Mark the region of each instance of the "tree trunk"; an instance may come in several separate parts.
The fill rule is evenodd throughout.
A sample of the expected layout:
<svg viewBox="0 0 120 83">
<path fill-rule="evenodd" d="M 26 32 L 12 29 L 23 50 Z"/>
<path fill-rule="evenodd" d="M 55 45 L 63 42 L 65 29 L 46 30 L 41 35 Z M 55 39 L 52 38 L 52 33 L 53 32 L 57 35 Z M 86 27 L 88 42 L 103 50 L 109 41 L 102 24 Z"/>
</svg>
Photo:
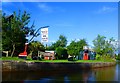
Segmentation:
<svg viewBox="0 0 120 83">
<path fill-rule="evenodd" d="M 15 44 L 13 44 L 13 49 L 11 55 L 12 58 L 15 50 Z"/>
</svg>

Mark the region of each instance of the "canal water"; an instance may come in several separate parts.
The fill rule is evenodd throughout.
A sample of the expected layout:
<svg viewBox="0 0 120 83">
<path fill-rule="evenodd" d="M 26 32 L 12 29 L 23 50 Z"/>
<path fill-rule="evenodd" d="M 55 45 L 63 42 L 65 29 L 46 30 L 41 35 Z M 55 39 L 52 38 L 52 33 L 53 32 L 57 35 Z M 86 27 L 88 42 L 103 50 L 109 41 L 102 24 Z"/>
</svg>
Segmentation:
<svg viewBox="0 0 120 83">
<path fill-rule="evenodd" d="M 120 75 L 120 63 L 119 63 L 115 66 L 102 68 L 98 68 L 90 70 L 91 69 L 85 70 L 68 70 L 56 71 L 58 70 L 50 71 L 39 71 L 31 72 L 33 71 L 25 72 L 2 72 L 2 81 L 20 82 L 25 83 L 57 83 L 55 82 L 60 83 L 66 83 L 77 82 L 81 83 L 79 82 L 84 82 L 88 83 L 86 82 L 97 81 L 120 81 L 119 77 Z"/>
</svg>

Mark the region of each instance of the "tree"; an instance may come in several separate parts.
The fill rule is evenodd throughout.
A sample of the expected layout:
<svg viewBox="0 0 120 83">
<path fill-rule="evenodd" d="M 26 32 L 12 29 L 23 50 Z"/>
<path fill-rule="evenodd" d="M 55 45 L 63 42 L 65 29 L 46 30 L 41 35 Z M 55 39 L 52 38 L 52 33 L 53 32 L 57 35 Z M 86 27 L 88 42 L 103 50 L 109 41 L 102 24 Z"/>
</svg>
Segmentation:
<svg viewBox="0 0 120 83">
<path fill-rule="evenodd" d="M 37 50 L 41 51 L 45 51 L 45 48 L 43 44 L 38 41 L 32 41 L 29 45 L 29 49 L 32 51 Z"/>
<path fill-rule="evenodd" d="M 67 50 L 65 47 L 66 47 L 67 43 L 67 39 L 64 35 L 60 35 L 58 40 L 50 46 L 49 46 L 45 49 L 50 50 L 55 50 L 57 54 L 56 55 L 57 58 L 62 59 L 66 59 L 68 57 Z"/>
<path fill-rule="evenodd" d="M 103 50 L 105 46 L 105 39 L 106 37 L 99 35 L 93 40 L 94 48 L 95 52 L 96 52 L 101 55 L 103 54 Z"/>
<path fill-rule="evenodd" d="M 58 40 L 57 41 L 47 48 L 47 49 L 52 50 L 54 50 L 58 47 L 66 47 L 67 43 L 67 38 L 65 36 L 61 35 L 60 35 Z"/>
<path fill-rule="evenodd" d="M 2 50 L 2 10 L 0 10 L 0 53 Z"/>
<path fill-rule="evenodd" d="M 55 51 L 57 56 L 55 56 L 59 59 L 67 59 L 68 58 L 67 49 L 62 47 L 57 47 Z"/>
<path fill-rule="evenodd" d="M 29 28 L 28 24 L 30 21 L 30 14 L 25 11 L 22 13 L 21 12 L 19 9 L 18 15 L 16 12 L 13 12 L 13 14 L 9 16 L 6 16 L 5 12 L 2 16 L 2 40 L 3 40 L 2 44 L 3 50 L 7 50 L 11 51 L 11 57 L 13 56 L 15 51 L 19 53 L 21 51 L 22 51 L 23 48 L 21 47 L 23 47 L 25 42 L 27 41 L 26 36 L 30 36 L 35 35 L 34 32 L 35 31 L 34 28 L 34 22 Z"/>
<path fill-rule="evenodd" d="M 29 44 L 29 48 L 28 49 L 30 53 L 34 53 L 33 52 L 37 54 L 39 50 L 40 51 L 45 51 L 45 48 L 43 44 L 38 41 L 33 41 Z"/>
<path fill-rule="evenodd" d="M 67 45 L 67 53 L 70 55 L 76 55 L 78 52 L 77 47 L 76 49 L 77 45 L 75 41 L 72 41 L 68 47 Z"/>
<path fill-rule="evenodd" d="M 79 50 L 79 52 L 83 50 L 83 46 L 88 46 L 88 45 L 85 39 L 81 39 L 80 41 L 77 41 L 77 45 Z"/>
<path fill-rule="evenodd" d="M 93 41 L 94 46 L 94 50 L 98 53 L 96 54 L 105 55 L 111 55 L 112 56 L 116 50 L 117 48 L 117 43 L 113 37 L 108 40 L 106 40 L 106 37 L 99 35 L 98 34 L 97 39 L 96 37 Z"/>
<path fill-rule="evenodd" d="M 85 39 L 80 39 L 82 40 L 76 41 L 78 42 L 72 41 L 68 47 L 67 45 L 67 53 L 70 55 L 74 56 L 75 55 L 76 56 L 80 54 L 80 50 L 81 52 L 83 50 L 83 46 L 87 46 L 87 43 Z"/>
<path fill-rule="evenodd" d="M 61 47 L 66 47 L 67 43 L 67 38 L 65 36 L 61 35 L 59 36 L 59 40 L 56 42 L 58 46 L 59 45 Z"/>
<path fill-rule="evenodd" d="M 105 55 L 108 54 L 111 56 L 115 54 L 113 53 L 118 49 L 117 46 L 118 45 L 116 40 L 115 42 L 115 39 L 113 37 L 108 40 L 106 40 L 106 42 L 104 52 Z"/>
</svg>

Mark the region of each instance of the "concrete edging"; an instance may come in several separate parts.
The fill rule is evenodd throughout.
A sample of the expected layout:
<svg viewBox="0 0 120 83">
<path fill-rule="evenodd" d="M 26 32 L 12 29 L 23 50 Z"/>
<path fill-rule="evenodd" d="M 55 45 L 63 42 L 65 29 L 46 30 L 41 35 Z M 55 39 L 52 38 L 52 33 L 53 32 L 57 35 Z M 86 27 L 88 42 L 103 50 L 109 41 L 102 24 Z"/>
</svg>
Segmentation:
<svg viewBox="0 0 120 83">
<path fill-rule="evenodd" d="M 72 70 L 79 69 L 89 69 L 96 68 L 107 67 L 116 65 L 116 62 L 99 62 L 95 63 L 97 62 L 91 63 L 93 62 L 89 63 L 88 62 L 82 63 L 80 63 L 76 62 L 78 63 L 72 62 L 74 63 L 70 62 L 72 63 L 63 62 L 65 63 L 60 63 L 46 62 L 33 62 L 23 61 L 25 62 L 21 61 L 2 61 L 2 71 L 31 71 L 42 70 L 46 71 L 45 70 L 49 71 L 47 70 L 57 70 L 55 69 L 60 70 L 65 70 L 63 69 L 67 70 L 65 69 L 69 70 L 68 69 Z"/>
</svg>

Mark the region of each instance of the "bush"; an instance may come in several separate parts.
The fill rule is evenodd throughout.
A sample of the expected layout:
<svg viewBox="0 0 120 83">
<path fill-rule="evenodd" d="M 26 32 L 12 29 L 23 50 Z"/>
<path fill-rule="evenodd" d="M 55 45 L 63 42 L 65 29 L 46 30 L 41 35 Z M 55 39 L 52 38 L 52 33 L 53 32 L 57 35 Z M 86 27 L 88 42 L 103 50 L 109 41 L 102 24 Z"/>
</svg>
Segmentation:
<svg viewBox="0 0 120 83">
<path fill-rule="evenodd" d="M 56 57 L 59 59 L 67 59 L 68 57 L 67 50 L 65 48 L 61 47 L 57 47 L 55 51 L 56 51 Z"/>
<path fill-rule="evenodd" d="M 116 59 L 119 60 L 120 60 L 120 55 L 119 53 L 117 57 L 116 55 Z"/>
<path fill-rule="evenodd" d="M 97 55 L 95 56 L 97 56 L 96 59 L 96 60 L 107 61 L 113 61 L 115 59 L 113 58 L 109 55 L 100 55 L 102 56 Z"/>
<path fill-rule="evenodd" d="M 97 53 L 95 59 L 98 60 L 100 60 L 100 55 L 98 54 Z"/>
</svg>

